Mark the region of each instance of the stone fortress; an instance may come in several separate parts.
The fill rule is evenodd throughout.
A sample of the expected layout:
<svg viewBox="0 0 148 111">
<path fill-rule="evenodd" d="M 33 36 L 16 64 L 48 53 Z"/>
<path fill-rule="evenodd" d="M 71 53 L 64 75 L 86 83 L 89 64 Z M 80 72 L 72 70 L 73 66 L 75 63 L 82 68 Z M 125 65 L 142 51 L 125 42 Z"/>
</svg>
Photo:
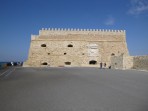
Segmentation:
<svg viewBox="0 0 148 111">
<path fill-rule="evenodd" d="M 23 66 L 36 67 L 100 67 L 100 63 L 106 63 L 106 67 L 112 66 L 110 67 L 114 68 L 125 69 L 129 69 L 133 67 L 133 57 L 129 56 L 129 54 L 126 41 L 126 31 L 124 30 L 109 30 L 87 29 L 55 29 L 51 29 L 43 28 L 43 29 L 39 31 L 39 35 L 31 35 L 31 41 L 28 59 L 24 64 Z"/>
</svg>

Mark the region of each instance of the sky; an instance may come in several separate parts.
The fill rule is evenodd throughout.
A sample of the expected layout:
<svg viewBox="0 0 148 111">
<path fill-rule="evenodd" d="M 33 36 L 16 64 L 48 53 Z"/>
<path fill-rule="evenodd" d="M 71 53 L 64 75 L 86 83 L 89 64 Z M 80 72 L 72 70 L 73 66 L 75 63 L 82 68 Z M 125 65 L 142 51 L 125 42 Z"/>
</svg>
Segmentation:
<svg viewBox="0 0 148 111">
<path fill-rule="evenodd" d="M 45 28 L 71 28 L 92 29 L 101 29 L 122 30 L 126 30 L 126 36 L 127 44 L 129 51 L 130 56 L 144 55 L 148 55 L 148 0 L 0 0 L 0 61 L 27 61 L 30 44 L 31 34 L 38 35 L 40 29 Z"/>
</svg>

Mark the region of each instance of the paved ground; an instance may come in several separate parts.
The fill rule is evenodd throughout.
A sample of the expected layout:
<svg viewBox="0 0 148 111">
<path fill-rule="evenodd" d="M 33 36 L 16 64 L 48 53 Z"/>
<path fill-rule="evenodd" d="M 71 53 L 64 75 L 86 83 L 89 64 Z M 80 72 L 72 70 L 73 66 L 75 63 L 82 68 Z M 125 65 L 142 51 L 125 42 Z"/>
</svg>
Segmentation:
<svg viewBox="0 0 148 111">
<path fill-rule="evenodd" d="M 3 111 L 148 111 L 148 72 L 133 71 L 129 70 L 128 71 L 114 70 L 106 70 L 94 68 L 16 68 L 12 67 L 0 77 L 0 110 Z"/>
</svg>

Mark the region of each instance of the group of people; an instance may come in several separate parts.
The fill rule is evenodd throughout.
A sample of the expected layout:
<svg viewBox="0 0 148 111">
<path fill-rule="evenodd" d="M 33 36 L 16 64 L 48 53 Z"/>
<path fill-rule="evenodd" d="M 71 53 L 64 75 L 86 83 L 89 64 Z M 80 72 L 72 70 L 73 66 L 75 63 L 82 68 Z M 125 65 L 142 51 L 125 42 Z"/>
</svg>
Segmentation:
<svg viewBox="0 0 148 111">
<path fill-rule="evenodd" d="M 102 63 L 101 61 L 100 65 L 100 69 L 105 68 L 106 68 L 106 63 Z M 111 69 L 111 66 L 107 67 L 110 69 Z"/>
</svg>

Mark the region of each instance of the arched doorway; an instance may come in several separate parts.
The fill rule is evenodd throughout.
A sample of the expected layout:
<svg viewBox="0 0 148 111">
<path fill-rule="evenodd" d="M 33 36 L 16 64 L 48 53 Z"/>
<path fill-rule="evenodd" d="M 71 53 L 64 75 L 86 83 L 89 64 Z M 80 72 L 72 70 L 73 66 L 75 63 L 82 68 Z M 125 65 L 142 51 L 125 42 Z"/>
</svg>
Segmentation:
<svg viewBox="0 0 148 111">
<path fill-rule="evenodd" d="M 97 61 L 93 60 L 89 61 L 89 64 L 92 65 L 98 64 L 97 63 Z"/>
</svg>

